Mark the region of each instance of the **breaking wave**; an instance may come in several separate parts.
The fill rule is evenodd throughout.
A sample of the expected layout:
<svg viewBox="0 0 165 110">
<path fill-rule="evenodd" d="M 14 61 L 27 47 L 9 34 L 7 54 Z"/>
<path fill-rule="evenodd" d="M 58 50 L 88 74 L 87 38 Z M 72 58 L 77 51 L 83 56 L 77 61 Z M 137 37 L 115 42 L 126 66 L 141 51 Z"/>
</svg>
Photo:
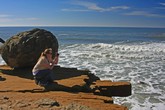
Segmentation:
<svg viewBox="0 0 165 110">
<path fill-rule="evenodd" d="M 89 69 L 93 73 L 98 76 L 103 80 L 122 81 L 130 81 L 132 85 L 132 94 L 130 97 L 122 98 L 116 98 L 114 103 L 119 103 L 126 106 L 132 110 L 136 110 L 140 108 L 142 110 L 163 110 L 165 106 L 165 86 L 164 88 L 165 82 L 165 42 L 159 43 L 148 43 L 144 42 L 142 43 L 126 43 L 106 44 L 102 43 L 92 44 L 84 44 L 62 45 L 60 47 L 60 60 L 59 65 L 67 67 L 75 67 L 81 69 Z"/>
</svg>

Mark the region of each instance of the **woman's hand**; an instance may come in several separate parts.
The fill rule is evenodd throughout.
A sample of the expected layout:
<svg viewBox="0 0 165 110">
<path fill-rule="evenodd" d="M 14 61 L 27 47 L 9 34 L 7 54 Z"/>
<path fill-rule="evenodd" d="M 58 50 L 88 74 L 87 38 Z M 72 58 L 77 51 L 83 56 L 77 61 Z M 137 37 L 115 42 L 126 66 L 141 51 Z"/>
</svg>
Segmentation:
<svg viewBox="0 0 165 110">
<path fill-rule="evenodd" d="M 57 55 L 53 60 L 53 64 L 58 64 L 58 61 L 59 57 Z"/>
<path fill-rule="evenodd" d="M 56 54 L 55 58 L 53 60 L 51 64 L 50 62 L 50 67 L 52 70 L 54 66 L 58 64 L 59 54 Z"/>
</svg>

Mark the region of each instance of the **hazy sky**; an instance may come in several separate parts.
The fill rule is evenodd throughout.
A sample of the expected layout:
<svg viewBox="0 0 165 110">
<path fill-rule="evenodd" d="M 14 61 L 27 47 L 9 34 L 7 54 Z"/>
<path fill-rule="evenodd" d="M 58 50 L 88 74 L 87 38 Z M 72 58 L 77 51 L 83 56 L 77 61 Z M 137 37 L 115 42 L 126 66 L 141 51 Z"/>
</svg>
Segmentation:
<svg viewBox="0 0 165 110">
<path fill-rule="evenodd" d="M 98 26 L 119 27 L 165 27 L 165 0 L 0 0 L 0 26 Z"/>
</svg>

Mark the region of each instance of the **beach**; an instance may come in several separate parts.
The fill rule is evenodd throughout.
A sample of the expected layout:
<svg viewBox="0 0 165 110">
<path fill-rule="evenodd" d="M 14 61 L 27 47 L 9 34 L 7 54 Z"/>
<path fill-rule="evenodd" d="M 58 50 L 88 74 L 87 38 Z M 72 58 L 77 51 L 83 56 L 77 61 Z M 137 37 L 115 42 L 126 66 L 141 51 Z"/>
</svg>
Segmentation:
<svg viewBox="0 0 165 110">
<path fill-rule="evenodd" d="M 131 89 L 127 89 L 131 87 L 129 82 L 116 82 L 114 83 L 110 81 L 102 82 L 100 82 L 98 78 L 94 76 L 86 70 L 78 70 L 74 68 L 55 67 L 52 71 L 56 71 L 55 76 L 56 80 L 54 80 L 58 83 L 56 86 L 56 90 L 54 91 L 45 91 L 44 88 L 39 86 L 34 83 L 34 80 L 32 74 L 27 74 L 30 73 L 31 69 L 27 68 L 21 69 L 13 69 L 6 65 L 1 65 L 0 68 L 1 72 L 0 73 L 0 84 L 1 82 L 0 91 L 0 109 L 5 110 L 23 110 L 21 109 L 27 110 L 34 109 L 41 110 L 39 109 L 52 110 L 127 110 L 127 107 L 112 103 L 114 102 L 112 97 L 108 96 L 106 96 L 106 93 L 98 95 L 94 93 L 90 92 L 86 89 L 84 88 L 86 84 L 85 80 L 88 80 L 88 82 L 94 83 L 95 78 L 97 79 L 96 83 L 103 85 L 104 85 L 104 91 L 106 86 L 108 87 L 107 83 L 108 83 L 113 86 L 117 85 L 119 90 L 121 90 L 124 92 L 120 93 L 117 91 L 113 93 L 118 94 L 118 96 L 125 96 L 130 95 Z M 125 90 L 123 89 L 126 88 Z M 111 91 L 112 93 L 112 88 Z"/>
<path fill-rule="evenodd" d="M 164 67 L 165 59 L 165 39 L 164 35 L 165 29 L 163 28 L 103 28 L 77 27 L 41 27 L 52 32 L 57 38 L 59 42 L 60 46 L 59 51 L 60 55 L 59 66 L 66 67 L 82 69 L 88 69 L 102 80 L 121 81 L 127 81 L 131 82 L 132 86 L 132 95 L 128 97 L 120 97 L 114 98 L 115 103 L 120 105 L 127 106 L 131 110 L 136 110 L 140 108 L 142 110 L 163 110 L 165 106 L 165 92 L 164 94 L 165 89 L 164 84 L 165 86 L 165 65 Z M 14 27 L 4 28 L 0 27 L 0 36 L 5 40 L 19 32 L 33 28 L 34 27 Z M 1 58 L 1 64 L 5 64 L 3 60 Z"/>
</svg>

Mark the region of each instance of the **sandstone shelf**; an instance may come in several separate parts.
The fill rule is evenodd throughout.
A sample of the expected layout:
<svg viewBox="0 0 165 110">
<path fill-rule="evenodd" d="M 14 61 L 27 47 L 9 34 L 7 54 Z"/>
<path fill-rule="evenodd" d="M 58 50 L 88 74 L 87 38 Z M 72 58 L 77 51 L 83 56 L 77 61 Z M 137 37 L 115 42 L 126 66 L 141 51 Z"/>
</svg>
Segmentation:
<svg viewBox="0 0 165 110">
<path fill-rule="evenodd" d="M 53 77 L 55 82 L 57 82 L 56 91 L 46 91 L 41 87 L 35 84 L 31 71 L 32 67 L 26 68 L 17 68 L 13 69 L 6 65 L 1 65 L 0 68 L 0 109 L 5 110 L 11 109 L 18 110 L 37 110 L 35 109 L 43 110 L 41 109 L 48 110 L 103 110 L 128 110 L 128 108 L 122 105 L 113 104 L 115 103 L 112 97 L 118 96 L 122 98 L 122 97 L 126 97 L 131 95 L 131 82 L 114 82 L 107 80 L 102 81 L 88 70 L 79 70 L 75 68 L 69 68 L 57 66 L 53 68 Z"/>
</svg>

